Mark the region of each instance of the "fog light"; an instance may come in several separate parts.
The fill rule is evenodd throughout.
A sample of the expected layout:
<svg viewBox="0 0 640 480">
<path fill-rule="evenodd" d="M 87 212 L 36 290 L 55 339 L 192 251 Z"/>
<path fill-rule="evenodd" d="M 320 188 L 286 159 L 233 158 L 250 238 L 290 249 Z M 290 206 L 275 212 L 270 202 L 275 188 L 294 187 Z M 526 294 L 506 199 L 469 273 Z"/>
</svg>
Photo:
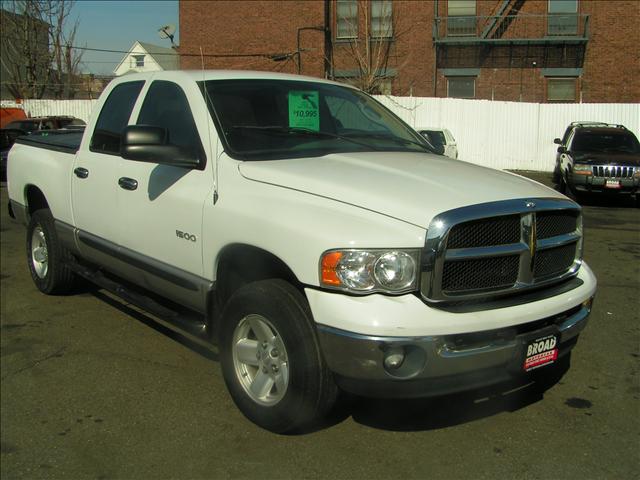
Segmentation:
<svg viewBox="0 0 640 480">
<path fill-rule="evenodd" d="M 385 368 L 395 370 L 401 367 L 404 361 L 405 357 L 405 353 L 403 347 L 396 347 L 390 349 L 385 353 L 384 360 L 384 364 Z"/>
</svg>

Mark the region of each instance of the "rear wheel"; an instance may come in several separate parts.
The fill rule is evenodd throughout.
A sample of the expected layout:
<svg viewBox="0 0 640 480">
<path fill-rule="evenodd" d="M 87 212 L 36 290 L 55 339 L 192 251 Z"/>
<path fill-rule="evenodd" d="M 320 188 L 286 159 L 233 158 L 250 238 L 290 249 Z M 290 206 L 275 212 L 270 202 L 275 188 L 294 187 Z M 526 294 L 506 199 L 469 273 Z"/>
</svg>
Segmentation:
<svg viewBox="0 0 640 480">
<path fill-rule="evenodd" d="M 246 417 L 263 428 L 278 433 L 289 433 L 309 428 L 322 419 L 335 403 L 338 390 L 321 354 L 309 307 L 303 295 L 290 284 L 282 280 L 266 280 L 249 284 L 241 288 L 233 295 L 224 309 L 219 341 L 221 365 L 226 384 L 235 403 Z"/>
<path fill-rule="evenodd" d="M 46 294 L 58 294 L 65 293 L 71 289 L 74 283 L 75 277 L 72 271 L 68 268 L 67 263 L 71 257 L 70 253 L 60 244 L 54 225 L 53 217 L 48 209 L 36 210 L 31 217 L 27 230 L 26 246 L 27 260 L 32 279 L 39 290 Z"/>
</svg>

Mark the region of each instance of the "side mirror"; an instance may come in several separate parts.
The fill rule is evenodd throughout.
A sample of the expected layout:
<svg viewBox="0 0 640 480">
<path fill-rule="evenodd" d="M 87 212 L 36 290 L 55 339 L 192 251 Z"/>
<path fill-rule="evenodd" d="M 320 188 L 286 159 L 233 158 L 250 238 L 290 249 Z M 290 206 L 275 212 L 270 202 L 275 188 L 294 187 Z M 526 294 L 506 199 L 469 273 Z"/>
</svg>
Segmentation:
<svg viewBox="0 0 640 480">
<path fill-rule="evenodd" d="M 561 139 L 559 138 L 555 138 L 553 142 L 556 144 L 558 144 L 558 145 L 562 143 Z"/>
<path fill-rule="evenodd" d="M 122 157 L 129 160 L 161 164 L 185 168 L 194 169 L 200 167 L 200 160 L 194 150 L 170 144 L 169 141 L 169 134 L 166 128 L 146 125 L 132 125 L 126 127 L 123 132 L 120 152 Z"/>
<path fill-rule="evenodd" d="M 566 153 L 567 151 L 566 147 L 562 146 L 560 146 L 557 148 L 557 152 L 561 154 Z"/>
</svg>

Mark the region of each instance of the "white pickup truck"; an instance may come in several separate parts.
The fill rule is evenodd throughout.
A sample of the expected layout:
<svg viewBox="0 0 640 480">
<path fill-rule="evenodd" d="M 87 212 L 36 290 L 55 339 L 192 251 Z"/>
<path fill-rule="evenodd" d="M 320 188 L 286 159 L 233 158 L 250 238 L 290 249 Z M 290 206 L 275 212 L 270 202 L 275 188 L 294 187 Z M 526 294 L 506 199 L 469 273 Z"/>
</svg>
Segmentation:
<svg viewBox="0 0 640 480">
<path fill-rule="evenodd" d="M 350 86 L 306 77 L 254 72 L 211 71 L 134 74 L 115 79 L 102 95 L 85 131 L 19 138 L 9 155 L 8 186 L 12 216 L 27 225 L 27 261 L 35 285 L 45 294 L 67 293 L 76 277 L 87 278 L 192 334 L 217 342 L 224 379 L 236 404 L 249 419 L 270 431 L 285 432 L 307 428 L 330 409 L 341 389 L 361 396 L 416 397 L 450 393 L 554 371 L 571 350 L 590 313 L 597 280 L 583 259 L 581 207 L 555 191 L 516 175 L 476 166 L 432 153 L 432 145 L 374 99 Z"/>
</svg>

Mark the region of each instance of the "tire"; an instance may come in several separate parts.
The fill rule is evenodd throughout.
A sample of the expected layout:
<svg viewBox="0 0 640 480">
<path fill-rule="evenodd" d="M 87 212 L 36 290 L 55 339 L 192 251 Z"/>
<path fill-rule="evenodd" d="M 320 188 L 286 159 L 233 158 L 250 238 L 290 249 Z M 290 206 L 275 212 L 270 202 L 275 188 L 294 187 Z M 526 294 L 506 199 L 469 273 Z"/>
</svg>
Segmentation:
<svg viewBox="0 0 640 480">
<path fill-rule="evenodd" d="M 282 280 L 275 279 L 255 282 L 242 287 L 232 295 L 224 309 L 219 334 L 220 361 L 225 382 L 234 402 L 245 416 L 260 427 L 275 433 L 291 433 L 303 431 L 316 425 L 332 409 L 337 397 L 338 389 L 323 359 L 308 304 L 303 295 L 290 284 Z"/>
<path fill-rule="evenodd" d="M 75 276 L 72 271 L 68 268 L 67 263 L 72 256 L 60 243 L 54 225 L 52 214 L 47 208 L 35 211 L 31 218 L 27 229 L 26 248 L 28 267 L 36 287 L 42 292 L 49 295 L 66 293 L 74 286 Z"/>
<path fill-rule="evenodd" d="M 555 185 L 559 185 L 561 181 L 561 175 L 560 171 L 559 166 L 557 163 L 553 171 L 552 178 L 552 183 Z"/>
</svg>

